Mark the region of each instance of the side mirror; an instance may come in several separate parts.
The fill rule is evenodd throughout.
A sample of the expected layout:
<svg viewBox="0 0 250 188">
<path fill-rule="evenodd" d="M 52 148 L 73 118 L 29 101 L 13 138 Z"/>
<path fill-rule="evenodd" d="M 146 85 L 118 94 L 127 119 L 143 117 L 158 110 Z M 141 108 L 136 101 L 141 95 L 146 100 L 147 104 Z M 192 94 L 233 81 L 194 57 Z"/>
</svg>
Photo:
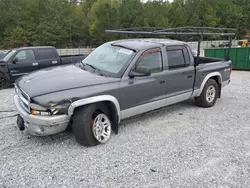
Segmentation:
<svg viewBox="0 0 250 188">
<path fill-rule="evenodd" d="M 16 57 L 15 57 L 12 62 L 14 64 L 16 64 L 18 62 L 18 58 Z"/>
<path fill-rule="evenodd" d="M 145 67 L 141 66 L 139 67 L 135 68 L 137 69 L 131 71 L 129 75 L 131 78 L 135 77 L 139 77 L 150 76 L 151 74 L 151 69 L 149 67 Z"/>
</svg>

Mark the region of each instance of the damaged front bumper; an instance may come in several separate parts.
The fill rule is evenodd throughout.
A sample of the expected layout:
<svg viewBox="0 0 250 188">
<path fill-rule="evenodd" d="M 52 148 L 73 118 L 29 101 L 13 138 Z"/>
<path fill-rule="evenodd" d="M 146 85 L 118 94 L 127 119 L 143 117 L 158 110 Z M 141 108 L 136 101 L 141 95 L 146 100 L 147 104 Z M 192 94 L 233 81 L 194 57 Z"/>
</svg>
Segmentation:
<svg viewBox="0 0 250 188">
<path fill-rule="evenodd" d="M 42 116 L 37 116 L 30 114 L 22 108 L 18 95 L 14 95 L 14 102 L 19 115 L 22 117 L 24 124 L 25 128 L 27 128 L 29 133 L 33 135 L 39 136 L 43 136 L 52 135 L 61 132 L 65 131 L 69 123 L 71 116 L 67 115 L 62 115 Z"/>
</svg>

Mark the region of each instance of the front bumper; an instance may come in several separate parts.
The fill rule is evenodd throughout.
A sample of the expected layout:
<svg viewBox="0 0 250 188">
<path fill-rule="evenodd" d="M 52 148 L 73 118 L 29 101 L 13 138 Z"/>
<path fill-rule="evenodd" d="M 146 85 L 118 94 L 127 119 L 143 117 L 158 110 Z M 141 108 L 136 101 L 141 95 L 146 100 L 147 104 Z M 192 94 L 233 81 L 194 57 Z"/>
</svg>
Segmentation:
<svg viewBox="0 0 250 188">
<path fill-rule="evenodd" d="M 27 128 L 29 133 L 33 135 L 39 136 L 43 136 L 52 135 L 57 133 L 62 132 L 66 129 L 69 123 L 70 119 L 71 116 L 67 115 L 63 115 L 45 116 L 35 116 L 25 111 L 20 104 L 19 98 L 18 95 L 15 95 L 14 98 L 14 102 L 19 115 L 23 118 L 25 127 Z"/>
</svg>

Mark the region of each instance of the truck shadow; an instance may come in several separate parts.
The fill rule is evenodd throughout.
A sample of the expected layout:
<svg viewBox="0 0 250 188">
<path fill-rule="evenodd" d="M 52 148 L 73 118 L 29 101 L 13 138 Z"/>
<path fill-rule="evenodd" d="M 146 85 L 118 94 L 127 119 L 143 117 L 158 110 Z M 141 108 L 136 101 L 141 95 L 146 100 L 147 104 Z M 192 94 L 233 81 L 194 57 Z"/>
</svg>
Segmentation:
<svg viewBox="0 0 250 188">
<path fill-rule="evenodd" d="M 121 132 L 117 134 L 122 134 L 123 130 L 127 126 L 136 126 L 138 122 L 143 121 L 148 121 L 152 119 L 156 119 L 163 116 L 174 114 L 183 115 L 183 111 L 185 111 L 188 109 L 193 108 L 197 108 L 194 104 L 193 100 L 191 99 L 186 101 L 166 107 L 161 108 L 156 110 L 144 113 L 124 120 L 120 123 L 119 132 Z M 74 138 L 74 136 L 71 128 L 68 128 L 65 132 L 56 134 L 51 136 L 38 137 L 29 135 L 27 133 L 27 139 L 30 139 L 31 142 L 39 143 L 39 145 L 52 145 L 61 144 L 63 143 L 64 145 L 71 146 L 71 145 L 75 147 L 77 143 Z M 77 145 L 81 147 L 79 144 Z M 112 135 L 115 136 L 115 134 Z"/>
</svg>

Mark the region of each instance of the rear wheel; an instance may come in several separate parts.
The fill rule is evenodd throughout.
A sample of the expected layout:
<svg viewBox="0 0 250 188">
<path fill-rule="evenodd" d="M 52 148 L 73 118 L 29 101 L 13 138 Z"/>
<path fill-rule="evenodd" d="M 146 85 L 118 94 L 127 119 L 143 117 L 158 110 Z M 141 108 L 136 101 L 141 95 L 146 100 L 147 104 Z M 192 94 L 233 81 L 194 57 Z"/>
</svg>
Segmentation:
<svg viewBox="0 0 250 188">
<path fill-rule="evenodd" d="M 111 125 L 110 114 L 108 109 L 105 105 L 100 103 L 101 104 L 93 104 L 82 107 L 76 109 L 74 114 L 73 119 L 72 127 L 74 135 L 78 143 L 85 146 L 94 146 L 101 143 L 105 143 L 110 139 L 111 135 Z"/>
<path fill-rule="evenodd" d="M 217 82 L 213 79 L 209 79 L 205 85 L 202 92 L 200 96 L 195 98 L 195 102 L 197 106 L 204 107 L 206 108 L 214 106 L 214 105 L 216 102 L 218 97 L 219 89 Z"/>
</svg>

